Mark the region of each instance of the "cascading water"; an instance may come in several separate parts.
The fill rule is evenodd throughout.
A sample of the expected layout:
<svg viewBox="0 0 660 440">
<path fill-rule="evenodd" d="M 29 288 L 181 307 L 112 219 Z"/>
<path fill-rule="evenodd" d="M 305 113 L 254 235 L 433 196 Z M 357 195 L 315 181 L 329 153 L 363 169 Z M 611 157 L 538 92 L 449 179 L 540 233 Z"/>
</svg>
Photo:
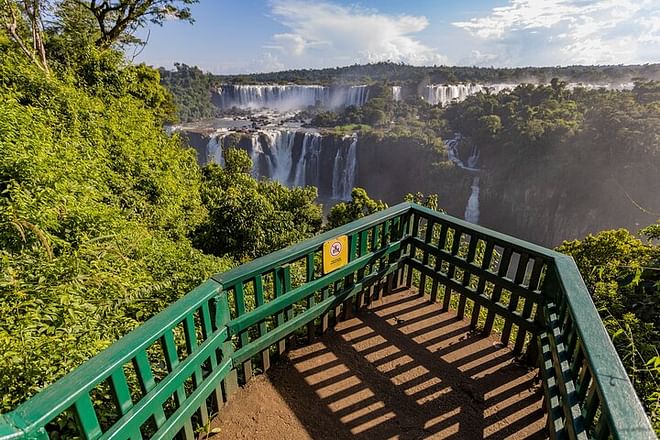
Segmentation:
<svg viewBox="0 0 660 440">
<path fill-rule="evenodd" d="M 458 148 L 462 139 L 461 133 L 456 133 L 454 138 L 445 141 L 445 145 L 449 160 L 455 164 L 460 168 L 471 172 L 478 173 L 480 169 L 478 165 L 480 154 L 479 148 L 474 144 L 471 152 L 467 160 L 467 164 L 460 159 Z M 468 199 L 464 214 L 464 220 L 478 225 L 480 213 L 479 199 L 480 189 L 480 178 L 476 174 L 473 179 L 471 186 L 471 193 Z"/>
<path fill-rule="evenodd" d="M 296 132 L 288 130 L 268 130 L 263 132 L 267 142 L 267 148 L 269 148 L 269 154 L 267 154 L 268 168 L 268 177 L 281 183 L 287 186 L 291 185 L 290 177 L 292 165 L 292 153 Z"/>
<path fill-rule="evenodd" d="M 471 188 L 471 193 L 469 198 L 467 204 L 464 215 L 465 220 L 471 223 L 478 224 L 480 212 L 479 205 L 480 180 L 479 176 L 475 176 L 472 183 Z"/>
<path fill-rule="evenodd" d="M 392 90 L 393 100 L 396 101 L 400 101 L 401 99 L 402 87 L 400 86 L 392 86 Z"/>
<path fill-rule="evenodd" d="M 275 180 L 288 187 L 317 186 L 320 197 L 325 200 L 350 200 L 352 190 L 355 185 L 357 177 L 357 148 L 358 138 L 356 134 L 342 138 L 330 137 L 326 138 L 317 132 L 283 128 L 268 128 L 256 131 L 245 132 L 226 130 L 219 131 L 210 137 L 206 144 L 206 159 L 204 163 L 213 162 L 225 166 L 224 151 L 227 146 L 225 140 L 231 134 L 239 133 L 239 138 L 234 138 L 234 147 L 247 151 L 253 163 L 252 176 L 256 178 L 266 178 Z"/>
<path fill-rule="evenodd" d="M 294 186 L 300 186 L 313 185 L 318 187 L 320 182 L 320 162 L 321 144 L 322 138 L 320 134 L 316 133 L 305 133 L 303 139 L 302 149 L 294 174 Z"/>
<path fill-rule="evenodd" d="M 504 84 L 493 84 L 489 85 L 469 84 L 443 85 L 435 84 L 427 86 L 427 94 L 426 98 L 428 103 L 432 105 L 438 105 L 445 106 L 452 102 L 459 102 L 464 100 L 471 95 L 488 90 L 494 93 L 498 93 L 504 90 L 508 89 L 512 90 L 516 85 Z"/>
<path fill-rule="evenodd" d="M 209 160 L 218 164 L 224 167 L 225 163 L 224 160 L 223 147 L 222 143 L 226 133 L 221 134 L 213 135 L 209 140 L 206 147 L 207 154 Z"/>
<path fill-rule="evenodd" d="M 335 157 L 333 169 L 332 194 L 332 198 L 338 200 L 350 200 L 352 190 L 354 186 L 357 172 L 357 136 L 352 136 L 350 144 L 347 145 L 343 144 L 338 149 Z"/>
<path fill-rule="evenodd" d="M 259 133 L 254 133 L 251 137 L 251 152 L 250 156 L 253 163 L 252 173 L 253 177 L 258 178 L 263 175 L 268 176 L 271 172 L 271 165 L 268 157 L 264 153 L 261 143 L 259 139 Z M 266 170 L 262 171 L 261 165 L 262 163 L 261 158 L 264 157 L 266 164 Z"/>
<path fill-rule="evenodd" d="M 325 107 L 336 108 L 352 105 L 361 106 L 365 104 L 369 95 L 369 87 L 364 85 L 345 87 L 330 87 L 318 85 L 222 85 L 216 89 L 216 104 L 223 109 L 228 109 L 234 107 L 250 109 L 266 108 L 281 111 L 289 111 L 319 104 Z"/>
</svg>

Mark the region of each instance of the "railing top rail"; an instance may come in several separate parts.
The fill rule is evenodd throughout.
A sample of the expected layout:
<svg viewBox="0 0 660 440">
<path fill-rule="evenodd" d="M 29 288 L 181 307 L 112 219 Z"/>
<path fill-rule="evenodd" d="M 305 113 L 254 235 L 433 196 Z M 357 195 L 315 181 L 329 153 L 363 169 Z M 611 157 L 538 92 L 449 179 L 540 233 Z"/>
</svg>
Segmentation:
<svg viewBox="0 0 660 440">
<path fill-rule="evenodd" d="M 519 252 L 525 252 L 531 255 L 536 255 L 551 259 L 564 256 L 561 253 L 521 239 L 480 226 L 452 216 L 444 213 L 440 213 L 429 208 L 416 204 L 410 204 L 413 209 L 429 217 L 433 217 L 441 222 L 448 223 L 465 231 L 473 232 L 481 236 L 494 240 L 496 243 L 506 247 L 510 247 Z"/>
<path fill-rule="evenodd" d="M 624 367 L 603 324 L 586 286 L 572 257 L 561 254 L 555 261 L 560 287 L 564 292 L 586 357 L 592 368 L 592 374 L 596 381 L 603 407 L 606 412 L 614 438 L 625 439 L 653 440 L 657 438 L 631 383 Z"/>
<path fill-rule="evenodd" d="M 564 293 L 588 361 L 591 366 L 613 434 L 619 438 L 654 439 L 655 435 L 603 324 L 572 258 L 526 241 L 484 228 L 413 203 L 402 203 L 252 261 L 230 270 L 213 276 L 179 300 L 64 377 L 6 415 L 0 415 L 0 438 L 9 439 L 40 428 L 70 407 L 79 399 L 137 355 L 140 350 L 145 350 L 166 332 L 221 292 L 223 287 L 242 282 L 304 257 L 311 252 L 316 252 L 325 241 L 339 235 L 352 235 L 406 214 L 415 213 L 443 224 L 471 233 L 518 252 L 547 259 L 556 268 L 560 288 Z"/>
<path fill-rule="evenodd" d="M 288 262 L 295 261 L 316 250 L 327 240 L 340 235 L 349 235 L 370 228 L 390 219 L 397 217 L 410 211 L 414 205 L 410 203 L 404 202 L 326 232 L 304 241 L 279 250 L 251 261 L 228 271 L 214 275 L 212 279 L 225 286 L 249 279 L 259 274 L 264 273 Z"/>
<path fill-rule="evenodd" d="M 45 425 L 74 404 L 79 398 L 90 391 L 109 376 L 113 371 L 130 361 L 140 350 L 144 350 L 161 337 L 166 330 L 172 328 L 218 293 L 220 285 L 212 280 L 207 280 L 180 299 L 126 335 L 106 349 L 82 364 L 73 371 L 38 393 L 35 397 L 28 400 L 6 415 L 18 429 L 29 432 Z"/>
</svg>

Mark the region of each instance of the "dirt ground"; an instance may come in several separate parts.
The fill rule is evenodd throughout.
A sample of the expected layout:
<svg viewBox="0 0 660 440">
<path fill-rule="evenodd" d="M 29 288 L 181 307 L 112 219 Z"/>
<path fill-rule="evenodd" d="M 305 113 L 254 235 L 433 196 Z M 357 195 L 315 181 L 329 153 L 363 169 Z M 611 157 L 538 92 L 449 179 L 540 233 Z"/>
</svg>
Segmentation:
<svg viewBox="0 0 660 440">
<path fill-rule="evenodd" d="M 336 326 L 335 331 L 311 344 L 290 351 L 287 358 L 279 361 L 267 374 L 259 376 L 238 392 L 233 400 L 223 409 L 213 425 L 219 432 L 216 438 L 231 439 L 481 439 L 546 439 L 541 386 L 533 381 L 536 373 L 518 364 L 508 348 L 502 347 L 496 340 L 471 333 L 467 322 L 459 320 L 451 313 L 442 313 L 438 304 L 431 304 L 404 291 L 386 297 L 380 305 Z"/>
</svg>

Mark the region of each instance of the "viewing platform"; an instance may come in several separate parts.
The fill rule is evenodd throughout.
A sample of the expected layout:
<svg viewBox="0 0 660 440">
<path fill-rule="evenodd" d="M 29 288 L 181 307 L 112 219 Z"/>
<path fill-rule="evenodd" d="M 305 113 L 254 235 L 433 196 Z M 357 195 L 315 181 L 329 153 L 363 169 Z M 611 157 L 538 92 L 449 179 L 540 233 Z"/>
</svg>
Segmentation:
<svg viewBox="0 0 660 440">
<path fill-rule="evenodd" d="M 60 438 L 111 439 L 169 438 L 290 439 L 478 438 L 497 439 L 652 439 L 656 437 L 572 258 L 411 203 L 403 203 L 215 276 L 87 362 L 10 413 L 0 416 L 0 440 Z"/>
</svg>

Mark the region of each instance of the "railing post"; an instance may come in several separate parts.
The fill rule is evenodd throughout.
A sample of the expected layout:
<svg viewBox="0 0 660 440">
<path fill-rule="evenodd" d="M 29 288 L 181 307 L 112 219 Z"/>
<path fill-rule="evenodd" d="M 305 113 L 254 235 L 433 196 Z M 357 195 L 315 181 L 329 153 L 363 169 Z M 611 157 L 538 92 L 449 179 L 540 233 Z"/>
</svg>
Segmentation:
<svg viewBox="0 0 660 440">
<path fill-rule="evenodd" d="M 221 291 L 215 298 L 216 331 L 220 331 L 221 328 L 227 326 L 231 318 L 227 296 L 227 292 L 223 292 Z M 236 366 L 232 364 L 232 369 L 224 380 L 225 401 L 228 401 L 233 394 L 238 390 L 238 382 Z M 223 359 L 229 358 L 233 355 L 234 349 L 233 344 L 231 340 L 231 336 L 228 336 L 228 340 L 222 344 L 222 355 Z M 220 402 L 218 402 L 218 407 L 220 407 Z"/>
</svg>

